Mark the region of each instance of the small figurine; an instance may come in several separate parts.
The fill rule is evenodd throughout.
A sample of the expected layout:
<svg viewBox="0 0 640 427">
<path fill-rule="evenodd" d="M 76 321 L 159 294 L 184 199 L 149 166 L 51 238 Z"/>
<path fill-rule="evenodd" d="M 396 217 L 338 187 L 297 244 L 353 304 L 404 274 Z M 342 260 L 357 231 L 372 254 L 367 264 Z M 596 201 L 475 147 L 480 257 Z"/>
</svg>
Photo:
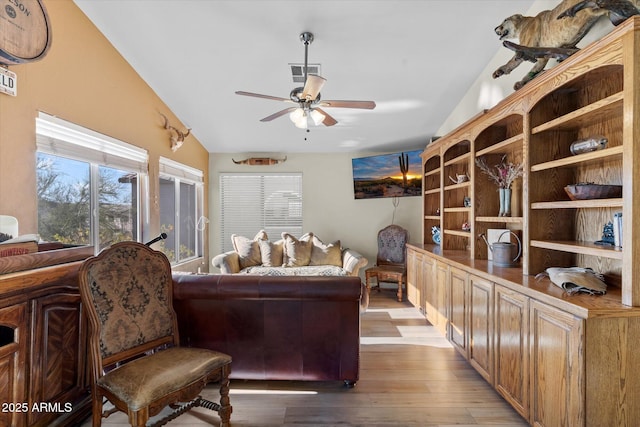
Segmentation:
<svg viewBox="0 0 640 427">
<path fill-rule="evenodd" d="M 441 232 L 439 227 L 437 226 L 433 226 L 432 229 L 432 238 L 433 242 L 437 245 L 440 245 L 441 241 Z"/>
<path fill-rule="evenodd" d="M 613 224 L 612 222 L 608 222 L 608 223 L 604 225 L 603 230 L 602 239 L 595 242 L 593 242 L 597 245 L 611 246 L 615 246 L 615 242 Z"/>
<path fill-rule="evenodd" d="M 468 222 L 464 221 L 461 227 L 462 231 L 467 231 L 467 232 L 471 230 L 471 228 Z"/>
</svg>

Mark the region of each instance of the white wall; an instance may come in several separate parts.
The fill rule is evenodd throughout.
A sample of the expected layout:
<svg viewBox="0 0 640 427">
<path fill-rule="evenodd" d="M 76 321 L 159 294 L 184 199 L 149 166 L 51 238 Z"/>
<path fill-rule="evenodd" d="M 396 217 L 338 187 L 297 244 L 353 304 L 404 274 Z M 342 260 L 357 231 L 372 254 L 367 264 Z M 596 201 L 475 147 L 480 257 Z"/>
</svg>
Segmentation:
<svg viewBox="0 0 640 427">
<path fill-rule="evenodd" d="M 500 47 L 496 55 L 491 60 L 458 105 L 437 131 L 436 135 L 443 136 L 450 132 L 484 109 L 488 109 L 513 92 L 513 84 L 522 79 L 534 64 L 530 62 L 524 62 L 510 74 L 493 79 L 492 75 L 495 70 L 506 63 L 513 56 L 514 52 L 504 47 Z M 496 27 L 504 19 L 512 14 L 519 13 L 528 16 L 534 16 L 541 11 L 552 9 L 559 4 L 560 0 L 537 0 L 528 11 L 516 11 L 509 12 L 504 16 L 496 19 Z M 578 47 L 584 46 L 612 30 L 613 26 L 606 18 L 601 18 L 578 45 Z M 551 68 L 556 61 L 550 61 L 546 68 Z M 496 45 L 501 46 L 501 42 L 496 35 Z"/>
<path fill-rule="evenodd" d="M 392 223 L 394 208 L 391 198 L 358 200 L 354 200 L 351 159 L 378 153 L 302 154 L 287 154 L 287 162 L 270 166 L 257 166 L 237 165 L 232 162 L 232 158 L 239 160 L 247 157 L 243 154 L 211 153 L 210 158 L 210 205 L 211 219 L 209 231 L 210 253 L 214 256 L 221 252 L 219 229 L 220 208 L 219 203 L 219 173 L 224 172 L 303 172 L 303 228 L 305 232 L 312 232 L 325 242 L 341 240 L 342 246 L 356 250 L 366 257 L 372 265 L 375 261 L 377 249 L 376 238 L 378 230 Z M 421 243 L 421 219 L 422 205 L 420 197 L 405 197 L 400 199 L 396 209 L 394 223 L 408 229 L 411 242 Z M 269 237 L 277 241 L 276 236 Z M 209 264 L 212 273 L 214 268 Z"/>
</svg>

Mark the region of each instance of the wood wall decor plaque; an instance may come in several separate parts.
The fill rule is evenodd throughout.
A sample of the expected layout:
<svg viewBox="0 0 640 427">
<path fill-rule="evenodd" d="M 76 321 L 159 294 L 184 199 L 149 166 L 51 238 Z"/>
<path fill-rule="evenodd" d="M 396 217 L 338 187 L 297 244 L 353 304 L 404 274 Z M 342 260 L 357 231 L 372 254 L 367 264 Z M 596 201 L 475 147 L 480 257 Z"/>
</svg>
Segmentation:
<svg viewBox="0 0 640 427">
<path fill-rule="evenodd" d="M 35 61 L 43 58 L 51 45 L 51 30 L 49 20 L 44 6 L 40 0 L 0 0 L 0 64 L 7 65 L 13 65 Z"/>
</svg>

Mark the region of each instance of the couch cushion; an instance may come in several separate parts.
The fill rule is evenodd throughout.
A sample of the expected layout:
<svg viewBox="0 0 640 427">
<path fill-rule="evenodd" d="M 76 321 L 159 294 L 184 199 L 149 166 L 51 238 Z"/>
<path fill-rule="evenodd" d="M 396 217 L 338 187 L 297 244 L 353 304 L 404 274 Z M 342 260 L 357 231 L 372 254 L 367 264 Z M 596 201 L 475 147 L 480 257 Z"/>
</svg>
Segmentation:
<svg viewBox="0 0 640 427">
<path fill-rule="evenodd" d="M 267 276 L 348 276 L 348 273 L 341 267 L 326 265 L 321 265 L 319 266 L 287 267 L 271 267 L 257 266 L 249 267 L 240 271 L 240 274 L 245 274 Z"/>
<path fill-rule="evenodd" d="M 240 235 L 232 234 L 231 238 L 234 249 L 239 257 L 240 268 L 243 269 L 248 267 L 262 264 L 262 259 L 259 245 L 259 241 L 264 240 L 268 240 L 268 236 L 264 230 L 260 230 L 252 240 Z"/>
<path fill-rule="evenodd" d="M 311 253 L 313 245 L 313 233 L 307 233 L 304 237 L 309 240 L 298 239 L 294 236 L 286 232 L 282 232 L 282 237 L 284 241 L 284 261 L 283 265 L 286 267 L 295 267 L 306 266 L 309 264 L 311 257 Z"/>
<path fill-rule="evenodd" d="M 284 245 L 285 241 L 282 239 L 275 242 L 271 242 L 266 240 L 261 240 L 258 242 L 261 255 L 262 266 L 269 267 L 281 267 L 283 264 L 283 257 Z"/>
<path fill-rule="evenodd" d="M 313 245 L 311 252 L 311 256 L 309 266 L 328 265 L 342 267 L 342 256 L 341 245 L 339 240 L 325 245 L 315 234 L 312 239 Z"/>
</svg>

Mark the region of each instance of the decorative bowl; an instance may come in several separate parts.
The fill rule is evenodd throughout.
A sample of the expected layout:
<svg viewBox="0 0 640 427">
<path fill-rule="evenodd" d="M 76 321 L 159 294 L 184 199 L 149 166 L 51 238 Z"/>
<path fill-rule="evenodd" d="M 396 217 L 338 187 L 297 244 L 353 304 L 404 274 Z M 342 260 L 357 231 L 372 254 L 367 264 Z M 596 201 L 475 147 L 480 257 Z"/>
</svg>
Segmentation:
<svg viewBox="0 0 640 427">
<path fill-rule="evenodd" d="M 564 188 L 566 192 L 571 200 L 607 199 L 608 198 L 618 198 L 622 197 L 622 185 L 604 185 L 589 183 L 580 183 L 568 185 Z"/>
</svg>

